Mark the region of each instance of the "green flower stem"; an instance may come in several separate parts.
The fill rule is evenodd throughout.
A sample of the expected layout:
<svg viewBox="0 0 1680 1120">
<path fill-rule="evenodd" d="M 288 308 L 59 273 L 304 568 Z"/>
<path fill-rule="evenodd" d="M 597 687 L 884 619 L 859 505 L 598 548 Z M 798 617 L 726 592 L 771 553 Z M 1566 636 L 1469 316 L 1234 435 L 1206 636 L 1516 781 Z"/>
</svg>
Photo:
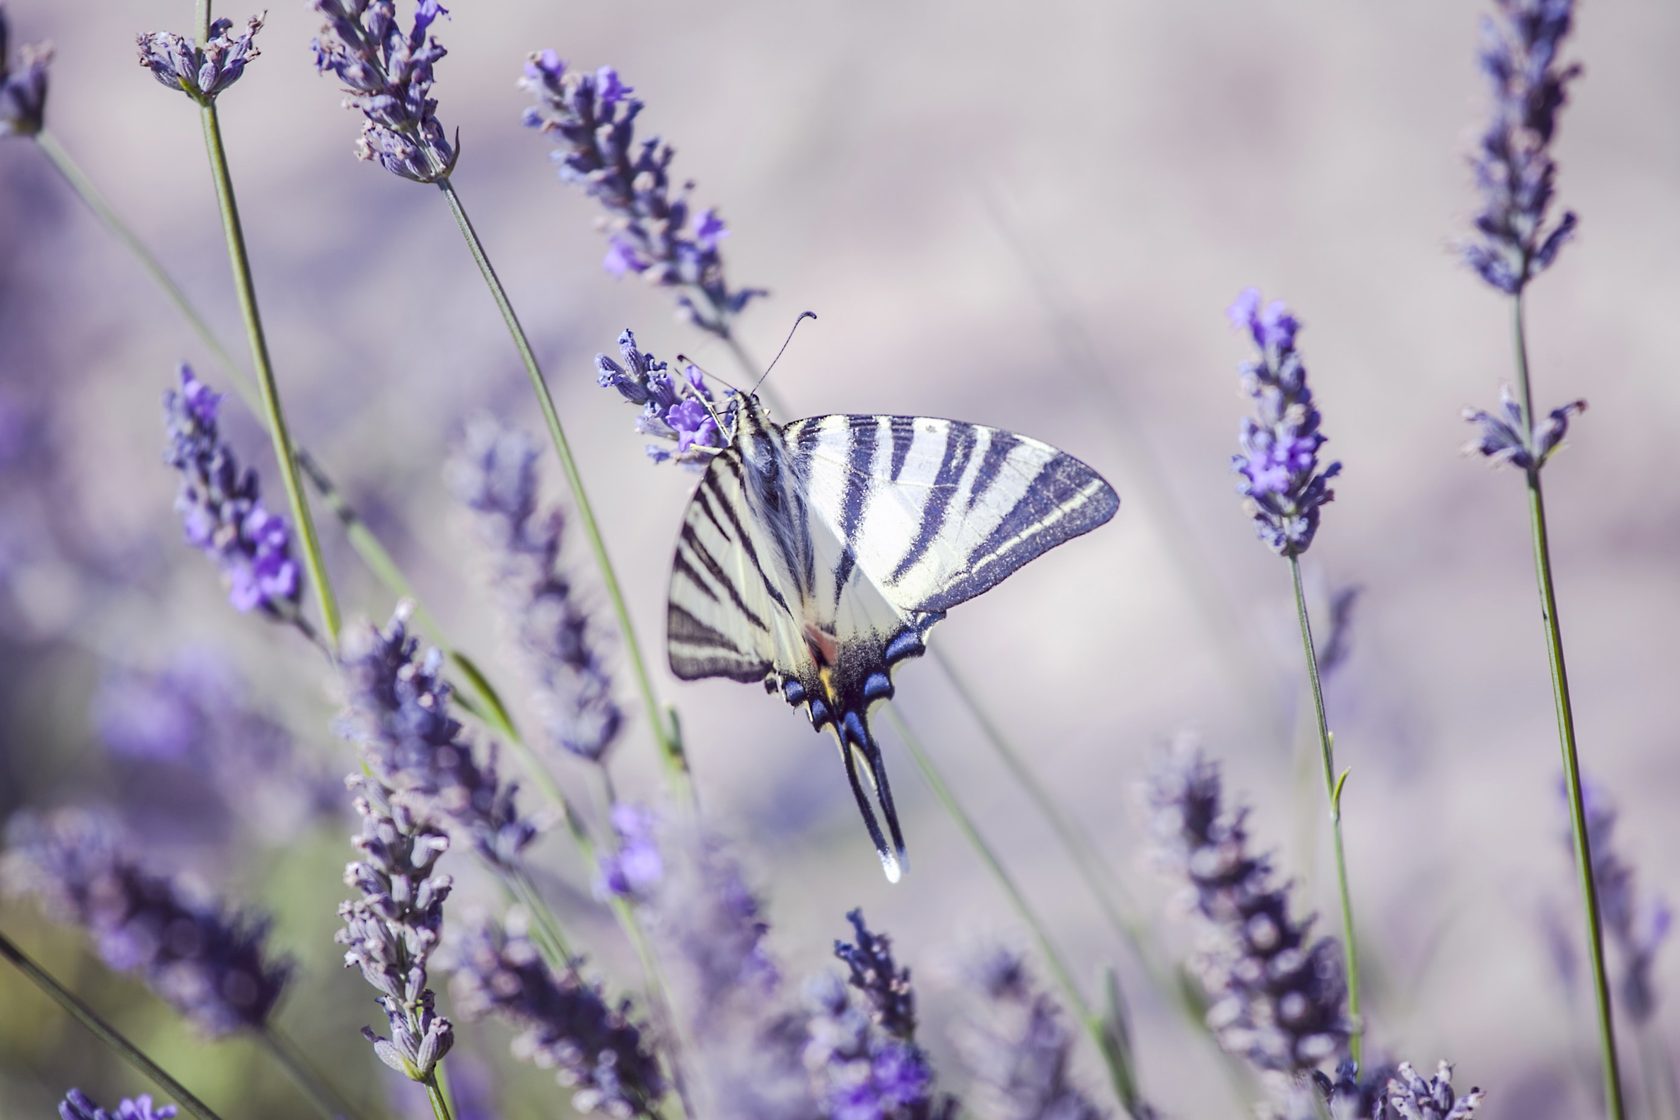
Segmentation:
<svg viewBox="0 0 1680 1120">
<path fill-rule="evenodd" d="M 265 415 L 321 617 L 323 632 L 330 648 L 338 648 L 340 621 L 336 600 L 326 572 L 310 510 L 305 499 L 257 305 L 252 273 L 214 101 L 201 106 L 204 136 L 223 221 L 236 290 L 249 338 Z M 208 2 L 201 2 L 204 38 L 208 38 Z"/>
<path fill-rule="evenodd" d="M 1321 682 L 1298 556 L 1291 555 L 1289 559 L 1307 669 L 1315 710 L 1327 800 L 1329 808 L 1342 923 L 1343 943 L 1347 980 L 1349 1015 L 1353 1023 L 1350 1039 L 1350 1052 L 1355 1063 L 1361 1060 L 1364 1028 L 1360 1015 L 1358 956 L 1341 821 L 1341 795 L 1347 773 L 1337 774 L 1333 754 L 1333 737 L 1328 728 Z"/>
<path fill-rule="evenodd" d="M 1065 960 L 1052 941 L 1048 930 L 973 820 L 957 800 L 919 739 L 896 709 L 889 706 L 886 711 L 930 788 L 1008 898 L 1012 907 L 1031 932 L 1041 953 L 1065 999 L 1103 1058 L 1118 1098 L 1130 1109 L 1138 1096 L 1129 1062 L 1124 1055 L 1117 1054 L 1105 1029 L 1103 1019 L 1094 1013 L 1082 995 Z"/>
<path fill-rule="evenodd" d="M 693 794 L 687 759 L 661 709 L 641 647 L 634 630 L 623 593 L 548 386 L 522 326 L 453 185 L 446 175 L 437 180 L 471 253 L 506 324 L 535 393 L 583 527 L 622 632 L 625 652 L 644 703 L 645 711 L 671 785 L 692 798 Z"/>
<path fill-rule="evenodd" d="M 1551 562 L 1539 464 L 1526 471 L 1535 567 L 1543 617 L 1577 868 L 1585 909 L 1607 1112 L 1610 1120 L 1623 1120 L 1625 1113 L 1602 934 L 1602 924 L 1587 829 L 1577 744 Z M 1523 431 L 1532 437 L 1534 414 L 1521 294 L 1513 299 L 1513 332 Z"/>
<path fill-rule="evenodd" d="M 217 1114 L 149 1057 L 135 1044 L 120 1033 L 87 1004 L 63 986 L 9 938 L 0 933 L 0 956 L 10 963 L 97 1038 L 151 1080 L 184 1111 L 199 1120 L 220 1120 Z"/>
<path fill-rule="evenodd" d="M 268 1025 L 259 1034 L 259 1041 L 279 1065 L 284 1068 L 320 1115 L 327 1120 L 353 1120 L 358 1113 L 311 1064 L 296 1043 L 272 1025 Z"/>
<path fill-rule="evenodd" d="M 447 1094 L 440 1084 L 440 1078 L 434 1073 L 422 1081 L 428 1096 L 435 1120 L 453 1120 Z"/>
</svg>

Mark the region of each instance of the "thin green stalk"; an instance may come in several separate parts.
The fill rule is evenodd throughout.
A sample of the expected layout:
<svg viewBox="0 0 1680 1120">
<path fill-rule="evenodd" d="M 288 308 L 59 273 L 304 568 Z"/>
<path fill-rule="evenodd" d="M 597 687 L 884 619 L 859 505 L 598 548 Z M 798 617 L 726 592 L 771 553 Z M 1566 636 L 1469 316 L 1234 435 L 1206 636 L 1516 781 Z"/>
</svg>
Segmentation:
<svg viewBox="0 0 1680 1120">
<path fill-rule="evenodd" d="M 1291 555 L 1289 559 L 1307 669 L 1315 710 L 1325 786 L 1329 809 L 1342 922 L 1343 942 L 1347 979 L 1349 1015 L 1353 1024 L 1350 1036 L 1350 1052 L 1355 1063 L 1361 1060 L 1364 1029 L 1360 1014 L 1358 955 L 1341 822 L 1341 798 L 1347 772 L 1336 773 L 1333 749 L 1333 737 L 1328 728 L 1321 682 L 1298 556 Z"/>
<path fill-rule="evenodd" d="M 330 648 L 336 651 L 339 643 L 340 619 L 336 600 L 325 568 L 310 510 L 304 495 L 258 309 L 251 268 L 214 101 L 201 105 L 203 131 L 224 227 L 239 303 L 249 338 L 266 420 L 320 613 L 323 630 Z M 208 39 L 208 2 L 200 6 L 205 20 L 203 34 Z"/>
<path fill-rule="evenodd" d="M 1553 577 L 1539 463 L 1532 464 L 1526 473 L 1535 567 L 1542 611 L 1572 828 L 1575 857 L 1585 910 L 1607 1113 L 1611 1120 L 1624 1120 L 1625 1111 L 1602 934 L 1602 923 L 1588 835 L 1575 730 Z M 1532 438 L 1534 414 L 1521 293 L 1513 299 L 1513 331 L 1523 430 Z"/>
<path fill-rule="evenodd" d="M 301 1049 L 286 1035 L 270 1024 L 259 1032 L 259 1040 L 278 1064 L 285 1069 L 316 1110 L 326 1120 L 352 1120 L 357 1114 L 355 1110 L 305 1057 Z"/>
<path fill-rule="evenodd" d="M 425 1079 L 422 1083 L 425 1087 L 435 1120 L 452 1120 L 452 1116 L 447 1095 L 439 1083 L 439 1079 L 434 1075 Z"/>
<path fill-rule="evenodd" d="M 647 718 L 666 769 L 668 780 L 689 798 L 693 795 L 687 758 L 663 714 L 619 582 L 552 397 L 536 357 L 506 293 L 452 183 L 446 175 L 436 181 L 451 210 L 508 329 L 533 388 L 575 504 L 577 514 L 592 551 L 623 636 L 625 653 L 644 703 Z"/>
<path fill-rule="evenodd" d="M 63 986 L 4 934 L 0 934 L 0 956 L 10 963 L 98 1039 L 152 1081 L 185 1112 L 201 1120 L 220 1120 L 218 1115 L 83 1001 Z"/>
<path fill-rule="evenodd" d="M 1024 894 L 944 780 L 922 743 L 896 709 L 888 706 L 887 713 L 930 788 L 1008 898 L 1012 907 L 1027 926 L 1065 999 L 1103 1058 L 1117 1095 L 1123 1102 L 1135 1099 L 1135 1088 L 1127 1064 L 1113 1052 L 1101 1018 L 1094 1013 L 1080 992 L 1069 967 L 1051 939 L 1049 932 Z"/>
</svg>

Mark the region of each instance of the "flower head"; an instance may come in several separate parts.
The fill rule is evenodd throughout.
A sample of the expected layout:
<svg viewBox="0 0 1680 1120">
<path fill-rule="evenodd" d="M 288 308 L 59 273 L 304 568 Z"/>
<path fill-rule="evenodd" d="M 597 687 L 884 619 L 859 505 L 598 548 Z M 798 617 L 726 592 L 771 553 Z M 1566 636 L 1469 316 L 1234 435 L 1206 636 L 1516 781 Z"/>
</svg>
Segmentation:
<svg viewBox="0 0 1680 1120">
<path fill-rule="evenodd" d="M 873 1022 L 891 1036 L 905 1040 L 913 1039 L 916 1026 L 915 998 L 908 969 L 898 967 L 892 955 L 890 939 L 885 935 L 872 932 L 865 923 L 860 909 L 854 909 L 845 915 L 855 931 L 856 945 L 837 940 L 834 945 L 834 953 L 850 970 L 849 983 L 863 994 L 870 1007 Z"/>
<path fill-rule="evenodd" d="M 655 462 L 672 460 L 697 469 L 705 466 L 716 451 L 728 446 L 733 437 L 732 408 L 725 402 L 722 408 L 699 367 L 688 365 L 680 379 L 673 378 L 666 363 L 640 350 L 633 332 L 627 329 L 618 338 L 623 364 L 602 353 L 596 356 L 597 379 L 601 387 L 615 389 L 626 401 L 642 407 L 636 430 L 664 441 L 664 445 L 650 445 L 646 451 Z M 669 450 L 669 443 L 676 443 L 676 451 Z"/>
<path fill-rule="evenodd" d="M 157 874 L 140 865 L 131 854 L 132 843 L 103 818 L 87 812 L 63 811 L 48 816 L 18 815 L 7 830 L 7 850 L 0 864 L 0 882 L 9 894 L 34 896 L 51 917 L 87 930 L 104 962 L 116 971 L 135 973 L 207 1036 L 218 1037 L 242 1030 L 262 1030 L 283 991 L 291 971 L 290 962 L 269 960 L 266 954 L 267 919 L 230 911 L 188 889 L 183 882 Z"/>
<path fill-rule="evenodd" d="M 729 289 L 718 244 L 727 231 L 714 209 L 696 210 L 690 200 L 692 181 L 674 189 L 669 170 L 675 151 L 656 137 L 637 140 L 634 125 L 645 105 L 610 66 L 591 72 L 571 69 L 551 50 L 529 56 L 521 83 L 536 101 L 524 114 L 524 123 L 551 136 L 559 147 L 553 155 L 562 180 L 577 183 L 607 211 L 608 250 L 602 264 L 614 275 L 638 274 L 651 284 L 682 289 L 678 306 L 698 327 L 727 337 L 732 320 L 761 289 Z"/>
<path fill-rule="evenodd" d="M 58 1109 L 61 1120 L 169 1120 L 177 1116 L 178 1110 L 172 1105 L 154 1107 L 150 1096 L 143 1094 L 133 1099 L 123 1099 L 114 1112 L 103 1109 L 78 1089 L 70 1089 Z"/>
<path fill-rule="evenodd" d="M 1054 999 L 1039 990 L 1021 956 L 1000 950 L 990 952 L 971 965 L 969 972 L 983 1002 L 958 1050 L 977 1082 L 977 1095 L 987 1115 L 1053 1120 L 1102 1120 L 1109 1115 L 1076 1085 L 1071 1068 L 1075 1037 Z"/>
<path fill-rule="evenodd" d="M 600 762 L 616 738 L 624 719 L 600 650 L 600 635 L 560 562 L 564 520 L 558 509 L 539 514 L 535 445 L 523 434 L 487 419 L 470 424 L 448 470 L 457 497 L 475 513 L 478 530 L 493 563 L 509 627 L 517 634 L 537 696 L 544 730 L 555 746 L 586 759 Z"/>
<path fill-rule="evenodd" d="M 1396 1120 L 1465 1120 L 1473 1114 L 1486 1095 L 1477 1087 L 1464 1096 L 1457 1096 L 1451 1084 L 1452 1066 L 1444 1061 L 1438 1064 L 1436 1076 L 1425 1080 L 1410 1063 L 1402 1063 L 1387 1085 L 1385 1101 L 1389 1111 L 1383 1114 L 1383 1120 L 1392 1117 Z"/>
<path fill-rule="evenodd" d="M 1346 983 L 1339 946 L 1332 938 L 1311 939 L 1312 920 L 1293 916 L 1287 887 L 1277 885 L 1269 857 L 1252 853 L 1246 826 L 1247 809 L 1227 807 L 1217 765 L 1182 744 L 1166 756 L 1153 775 L 1148 792 L 1160 862 L 1185 880 L 1194 906 L 1218 941 L 1198 966 L 1203 986 L 1214 1000 L 1207 1017 L 1222 1046 L 1265 1071 L 1304 1074 L 1345 1053 L 1352 1028 L 1345 1011 Z"/>
<path fill-rule="evenodd" d="M 201 45 L 187 37 L 168 32 L 142 33 L 137 39 L 140 64 L 151 71 L 161 85 L 181 91 L 198 103 L 207 105 L 242 76 L 247 64 L 261 54 L 253 39 L 263 25 L 263 18 L 249 17 L 244 32 L 232 34 L 233 21 L 225 18 L 215 20 L 210 26 L 210 38 Z"/>
<path fill-rule="evenodd" d="M 643 807 L 619 801 L 611 808 L 610 821 L 616 842 L 611 853 L 601 857 L 599 885 L 605 894 L 630 899 L 649 899 L 664 876 L 664 862 L 659 849 L 654 814 Z"/>
<path fill-rule="evenodd" d="M 44 106 L 48 85 L 48 68 L 53 56 L 52 48 L 45 44 L 29 44 L 20 46 L 15 63 L 8 57 L 9 27 L 4 6 L 0 4 L 0 137 L 13 135 L 32 136 L 41 130 L 44 120 Z"/>
<path fill-rule="evenodd" d="M 454 962 L 454 993 L 464 1015 L 479 1017 L 492 1012 L 509 1019 L 521 1030 L 513 1045 L 516 1056 L 554 1070 L 560 1083 L 572 1090 L 572 1106 L 581 1114 L 597 1113 L 616 1118 L 650 1117 L 665 1089 L 664 1077 L 639 1028 L 630 1021 L 628 1002 L 611 1008 L 598 988 L 581 980 L 576 963 L 564 976 L 555 975 L 526 937 L 485 921 L 469 931 L 459 947 Z"/>
<path fill-rule="evenodd" d="M 428 32 L 435 19 L 448 13 L 437 0 L 417 0 L 412 27 L 405 33 L 397 20 L 395 0 L 313 0 L 313 8 L 327 19 L 313 46 L 317 71 L 336 73 L 346 91 L 345 107 L 359 110 L 366 118 L 356 151 L 359 159 L 375 160 L 395 175 L 418 182 L 433 182 L 450 174 L 458 154 L 435 115 L 438 102 L 430 96 L 435 64 L 448 53 Z"/>
<path fill-rule="evenodd" d="M 1280 556 L 1293 557 L 1305 552 L 1316 534 L 1322 506 L 1334 497 L 1327 481 L 1341 471 L 1338 461 L 1319 471 L 1318 451 L 1327 439 L 1319 430 L 1321 418 L 1307 384 L 1306 372 L 1294 344 L 1301 324 L 1280 300 L 1263 306 L 1259 291 L 1246 289 L 1227 311 L 1233 325 L 1249 334 L 1261 355 L 1241 368 L 1244 388 L 1256 403 L 1257 417 L 1244 419 L 1240 437 L 1241 453 L 1233 457 L 1233 468 L 1241 477 L 1237 491 L 1246 498 L 1245 509 L 1254 518 L 1259 537 Z"/>
<path fill-rule="evenodd" d="M 1568 210 L 1553 224 L 1549 218 L 1556 168 L 1550 149 L 1568 83 L 1582 72 L 1578 64 L 1560 65 L 1560 49 L 1572 23 L 1574 0 L 1495 0 L 1498 17 L 1483 17 L 1478 62 L 1492 92 L 1492 114 L 1471 161 L 1483 206 L 1474 219 L 1475 235 L 1463 248 L 1464 257 L 1486 282 L 1504 292 L 1515 294 L 1549 265 L 1576 228 L 1577 216 Z"/>
<path fill-rule="evenodd" d="M 846 983 L 829 973 L 813 976 L 806 986 L 808 1041 L 805 1048 L 805 1063 L 811 1070 L 823 1116 L 836 1120 L 922 1120 L 954 1114 L 954 1102 L 947 1100 L 936 1105 L 933 1095 L 933 1075 L 925 1054 L 912 1043 L 876 1029 L 868 1013 L 853 1005 Z"/>
<path fill-rule="evenodd" d="M 1466 409 L 1463 414 L 1465 420 L 1479 427 L 1477 437 L 1465 446 L 1465 453 L 1479 453 L 1495 463 L 1507 463 L 1526 472 L 1540 470 L 1567 435 L 1570 420 L 1588 409 L 1586 400 L 1576 400 L 1553 410 L 1543 419 L 1533 425 L 1531 434 L 1525 434 L 1522 409 L 1508 385 L 1501 387 L 1501 404 L 1496 412 Z"/>
<path fill-rule="evenodd" d="M 299 568 L 291 553 L 291 532 L 284 519 L 267 511 L 260 501 L 258 478 L 253 470 L 241 468 L 235 452 L 219 433 L 217 419 L 220 398 L 183 365 L 180 370 L 181 389 L 165 393 L 165 420 L 170 443 L 164 459 L 181 474 L 175 507 L 181 516 L 187 540 L 219 563 L 232 605 L 240 611 L 259 610 L 279 620 L 303 624 L 298 609 L 301 587 Z"/>
</svg>

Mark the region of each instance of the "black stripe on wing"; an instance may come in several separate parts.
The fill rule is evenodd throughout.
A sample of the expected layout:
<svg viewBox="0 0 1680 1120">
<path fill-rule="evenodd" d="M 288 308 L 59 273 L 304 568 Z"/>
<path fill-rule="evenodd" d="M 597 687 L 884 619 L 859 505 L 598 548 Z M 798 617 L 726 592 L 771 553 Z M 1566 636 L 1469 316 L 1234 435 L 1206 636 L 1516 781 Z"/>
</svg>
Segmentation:
<svg viewBox="0 0 1680 1120">
<path fill-rule="evenodd" d="M 920 520 L 917 535 L 889 578 L 893 583 L 901 580 L 922 558 L 944 530 L 954 494 L 977 444 L 977 429 L 972 425 L 952 423 L 947 428 L 945 449 Z"/>
<path fill-rule="evenodd" d="M 856 546 L 858 534 L 870 496 L 872 487 L 871 475 L 879 436 L 880 422 L 876 421 L 850 426 L 847 433 L 847 473 L 842 497 L 840 535 L 841 553 L 834 572 L 835 602 L 839 602 L 856 562 Z"/>
<path fill-rule="evenodd" d="M 710 677 L 723 677 L 746 683 L 760 681 L 771 671 L 771 665 L 754 650 L 744 649 L 731 638 L 673 602 L 668 607 L 667 623 L 669 660 L 672 670 L 678 677 L 689 680 Z"/>
</svg>

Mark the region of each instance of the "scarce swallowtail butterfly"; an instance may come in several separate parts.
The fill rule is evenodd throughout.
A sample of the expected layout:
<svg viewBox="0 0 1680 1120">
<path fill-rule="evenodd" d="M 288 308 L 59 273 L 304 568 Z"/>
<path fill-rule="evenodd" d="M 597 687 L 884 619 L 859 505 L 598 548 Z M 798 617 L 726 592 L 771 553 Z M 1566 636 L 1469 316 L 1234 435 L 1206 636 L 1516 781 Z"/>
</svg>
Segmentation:
<svg viewBox="0 0 1680 1120">
<path fill-rule="evenodd" d="M 900 662 L 923 653 L 929 630 L 950 608 L 986 591 L 1033 558 L 1110 520 L 1120 504 L 1114 490 L 1087 465 L 1039 441 L 999 429 L 935 418 L 879 415 L 828 415 L 777 425 L 755 395 L 735 396 L 720 419 L 727 444 L 714 453 L 687 508 L 673 562 L 668 605 L 668 653 L 671 669 L 682 679 L 717 677 L 757 683 L 807 712 L 814 729 L 832 728 L 857 803 L 888 879 L 897 882 L 905 866 L 905 848 L 882 755 L 869 726 L 869 710 L 895 693 L 891 673 Z M 886 822 L 885 837 L 861 780 L 871 784 Z"/>
</svg>

